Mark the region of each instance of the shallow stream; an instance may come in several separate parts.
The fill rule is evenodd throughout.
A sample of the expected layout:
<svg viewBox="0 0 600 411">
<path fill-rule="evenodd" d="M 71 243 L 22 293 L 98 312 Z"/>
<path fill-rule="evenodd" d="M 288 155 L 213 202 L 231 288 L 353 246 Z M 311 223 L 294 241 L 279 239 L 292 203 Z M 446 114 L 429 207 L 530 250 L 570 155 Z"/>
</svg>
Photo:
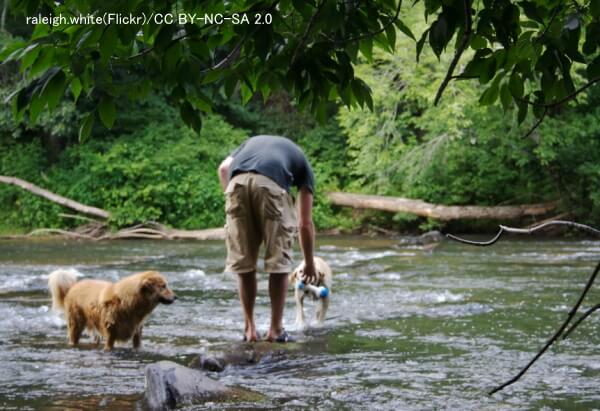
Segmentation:
<svg viewBox="0 0 600 411">
<path fill-rule="evenodd" d="M 235 366 L 211 375 L 228 385 L 243 387 L 264 394 L 265 401 L 246 404 L 206 404 L 192 409 L 500 410 L 559 409 L 574 410 L 600 409 L 600 333 L 600 314 L 592 315 L 565 341 L 550 349 L 520 381 L 490 398 L 485 391 L 513 376 L 541 347 L 567 315 L 600 257 L 600 241 L 507 239 L 485 249 L 445 241 L 431 251 L 415 245 L 402 245 L 397 240 L 350 237 L 319 238 L 317 252 L 332 266 L 334 277 L 330 308 L 324 327 L 303 333 L 295 329 L 292 290 L 288 295 L 285 317 L 286 328 L 299 340 L 297 349 L 250 366 Z M 5 241 L 0 241 L 0 409 L 143 409 L 144 365 L 164 359 L 186 364 L 196 355 L 223 343 L 240 344 L 243 325 L 234 277 L 222 273 L 225 253 L 223 242 L 118 241 L 93 243 L 51 240 Z M 164 273 L 180 298 L 174 305 L 157 307 L 146 323 L 141 351 L 136 352 L 123 343 L 112 353 L 105 353 L 86 338 L 78 349 L 67 346 L 64 317 L 51 311 L 46 287 L 47 275 L 57 268 L 74 268 L 86 277 L 114 280 L 133 273 L 154 268 Z M 266 275 L 260 275 L 256 315 L 260 332 L 266 331 L 269 314 Z M 600 302 L 600 294 L 595 286 L 583 304 L 584 309 Z M 312 316 L 315 306 L 309 300 L 306 311 Z"/>
</svg>

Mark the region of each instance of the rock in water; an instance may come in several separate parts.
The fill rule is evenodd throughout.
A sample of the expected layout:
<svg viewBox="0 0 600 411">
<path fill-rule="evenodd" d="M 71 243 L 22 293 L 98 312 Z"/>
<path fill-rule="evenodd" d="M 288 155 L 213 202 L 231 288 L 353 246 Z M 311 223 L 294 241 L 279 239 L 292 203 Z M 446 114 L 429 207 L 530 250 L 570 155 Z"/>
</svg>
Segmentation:
<svg viewBox="0 0 600 411">
<path fill-rule="evenodd" d="M 182 404 L 190 404 L 196 402 L 201 402 L 221 400 L 228 396 L 231 390 L 223 384 L 206 376 L 200 371 L 185 367 L 170 361 L 161 361 L 147 366 L 145 370 L 145 399 L 150 409 L 155 410 L 160 410 L 174 408 Z"/>
</svg>

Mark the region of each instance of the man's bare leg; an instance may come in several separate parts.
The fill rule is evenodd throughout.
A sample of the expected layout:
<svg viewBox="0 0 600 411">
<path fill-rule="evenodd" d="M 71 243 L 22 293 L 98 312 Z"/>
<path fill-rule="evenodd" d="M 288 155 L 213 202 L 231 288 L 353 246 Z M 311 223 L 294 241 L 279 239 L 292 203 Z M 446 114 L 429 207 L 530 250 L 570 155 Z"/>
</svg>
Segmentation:
<svg viewBox="0 0 600 411">
<path fill-rule="evenodd" d="M 257 340 L 256 326 L 254 320 L 254 308 L 257 291 L 256 272 L 252 271 L 247 273 L 238 274 L 238 292 L 244 315 L 245 327 L 244 334 L 246 342 L 247 341 L 253 342 Z"/>
<path fill-rule="evenodd" d="M 267 334 L 266 339 L 270 341 L 273 341 L 283 333 L 283 328 L 282 321 L 285 302 L 288 286 L 288 274 L 278 273 L 271 273 L 269 279 L 269 293 L 271 304 L 271 323 L 269 331 Z"/>
</svg>

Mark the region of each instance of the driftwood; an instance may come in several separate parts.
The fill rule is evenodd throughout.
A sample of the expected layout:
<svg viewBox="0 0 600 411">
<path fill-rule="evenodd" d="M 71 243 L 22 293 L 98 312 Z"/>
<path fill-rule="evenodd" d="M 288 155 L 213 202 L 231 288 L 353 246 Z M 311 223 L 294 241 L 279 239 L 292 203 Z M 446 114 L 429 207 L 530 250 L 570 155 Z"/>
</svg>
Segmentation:
<svg viewBox="0 0 600 411">
<path fill-rule="evenodd" d="M 110 214 L 108 211 L 94 207 L 85 205 L 75 201 L 51 192 L 19 178 L 6 176 L 0 176 L 0 183 L 4 183 L 17 186 L 34 194 L 45 198 L 60 205 L 64 206 L 85 214 L 95 216 L 104 219 L 110 219 Z"/>
<path fill-rule="evenodd" d="M 537 216 L 546 214 L 557 207 L 557 202 L 508 206 L 495 206 L 491 207 L 481 206 L 450 206 L 433 204 L 418 200 L 396 197 L 369 195 L 338 192 L 327 193 L 328 200 L 335 205 L 366 209 L 373 209 L 394 212 L 404 212 L 441 220 L 472 219 L 484 219 L 503 220 L 516 219 L 527 216 Z"/>
<path fill-rule="evenodd" d="M 587 282 L 578 299 L 575 304 L 569 312 L 566 319 L 558 329 L 532 359 L 512 378 L 489 391 L 488 394 L 492 395 L 512 384 L 518 381 L 537 360 L 546 352 L 549 347 L 561 337 L 564 339 L 586 318 L 595 311 L 600 309 L 600 303 L 587 310 L 565 333 L 565 330 L 577 312 L 587 293 L 593 284 L 600 270 L 600 262 L 599 262 Z M 558 221 L 550 221 L 525 229 L 509 227 L 501 225 L 499 231 L 494 238 L 488 241 L 480 242 L 467 240 L 450 234 L 446 234 L 449 238 L 462 243 L 478 246 L 489 246 L 494 244 L 501 238 L 504 233 L 527 234 L 531 234 L 537 231 L 550 226 L 559 225 L 578 229 L 586 232 L 596 237 L 600 237 L 600 231 L 592 227 L 574 222 L 557 220 Z"/>
<path fill-rule="evenodd" d="M 148 239 L 171 240 L 183 239 L 196 240 L 223 240 L 225 236 L 224 228 L 215 228 L 199 230 L 184 230 L 172 229 L 158 223 L 151 222 L 122 229 L 115 232 L 111 232 L 107 224 L 100 222 L 95 222 L 78 227 L 73 230 L 49 229 L 37 229 L 27 234 L 19 235 L 1 236 L 0 238 L 11 239 L 19 239 L 43 235 L 56 235 L 69 238 L 97 241 L 102 240 L 131 239 Z"/>
</svg>

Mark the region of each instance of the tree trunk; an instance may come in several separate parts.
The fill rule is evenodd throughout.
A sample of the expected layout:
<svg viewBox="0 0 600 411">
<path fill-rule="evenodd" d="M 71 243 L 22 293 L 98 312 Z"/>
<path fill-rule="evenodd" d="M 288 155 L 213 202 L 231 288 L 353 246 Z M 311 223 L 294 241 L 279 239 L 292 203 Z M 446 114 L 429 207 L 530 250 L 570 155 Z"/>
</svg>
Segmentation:
<svg viewBox="0 0 600 411">
<path fill-rule="evenodd" d="M 340 206 L 347 206 L 355 208 L 372 209 L 394 212 L 404 212 L 441 220 L 472 219 L 492 219 L 496 220 L 515 219 L 527 216 L 536 216 L 543 215 L 557 208 L 557 202 L 508 206 L 450 206 L 427 203 L 425 201 L 395 197 L 369 195 L 337 192 L 333 192 L 326 195 L 332 204 Z"/>
<path fill-rule="evenodd" d="M 58 204 L 88 215 L 99 217 L 103 219 L 110 219 L 110 213 L 102 209 L 82 204 L 70 199 L 61 196 L 39 187 L 33 184 L 15 177 L 4 176 L 0 176 L 0 183 L 4 183 L 17 186 L 34 194 L 45 198 Z"/>
</svg>

